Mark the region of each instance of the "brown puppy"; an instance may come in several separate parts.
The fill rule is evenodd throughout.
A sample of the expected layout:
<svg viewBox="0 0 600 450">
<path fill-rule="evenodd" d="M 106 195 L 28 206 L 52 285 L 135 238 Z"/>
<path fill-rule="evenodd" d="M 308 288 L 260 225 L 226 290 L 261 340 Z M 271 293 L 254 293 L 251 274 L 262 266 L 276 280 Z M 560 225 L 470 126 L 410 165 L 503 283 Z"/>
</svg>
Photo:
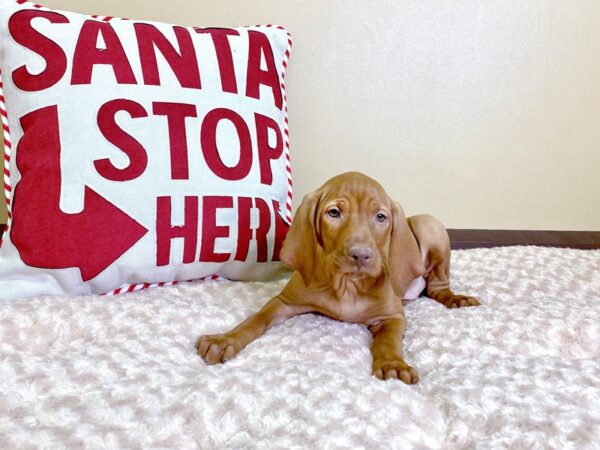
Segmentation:
<svg viewBox="0 0 600 450">
<path fill-rule="evenodd" d="M 373 336 L 371 350 L 373 358 L 372 373 L 380 379 L 398 378 L 407 383 L 418 382 L 418 373 L 403 360 L 402 342 L 406 326 L 402 299 L 416 299 L 426 286 L 428 296 L 450 308 L 479 305 L 477 298 L 452 293 L 449 286 L 450 245 L 447 232 L 440 222 L 428 215 L 413 216 L 407 220 L 401 207 L 390 199 L 382 187 L 374 180 L 360 173 L 346 173 L 333 178 L 316 191 L 306 196 L 297 211 L 281 251 L 281 260 L 296 270 L 281 293 L 272 299 L 258 312 L 227 333 L 200 337 L 197 343 L 198 354 L 209 364 L 221 363 L 233 357 L 249 343 L 275 324 L 295 315 L 313 312 L 322 314 L 338 320 L 366 324 Z"/>
</svg>

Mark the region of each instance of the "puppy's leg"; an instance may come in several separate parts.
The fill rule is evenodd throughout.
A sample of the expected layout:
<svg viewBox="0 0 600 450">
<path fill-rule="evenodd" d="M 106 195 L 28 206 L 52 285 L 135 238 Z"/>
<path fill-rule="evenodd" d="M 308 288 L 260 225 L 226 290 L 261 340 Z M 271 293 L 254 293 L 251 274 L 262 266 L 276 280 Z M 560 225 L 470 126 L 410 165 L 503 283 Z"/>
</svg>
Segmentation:
<svg viewBox="0 0 600 450">
<path fill-rule="evenodd" d="M 458 295 L 451 291 L 449 279 L 450 261 L 451 250 L 449 237 L 445 228 L 438 220 L 431 216 L 427 215 L 418 215 L 410 218 L 409 222 L 410 226 L 418 241 L 422 253 L 426 253 L 427 268 L 428 272 L 426 279 L 427 281 L 427 295 L 442 304 L 449 308 L 453 308 L 480 305 L 479 300 L 472 296 Z"/>
<path fill-rule="evenodd" d="M 399 379 L 408 384 L 415 384 L 418 380 L 418 375 L 416 371 L 405 362 L 402 356 L 403 348 L 403 339 L 406 326 L 405 318 L 399 318 L 383 320 L 375 325 L 370 326 L 369 329 L 372 334 L 373 338 L 371 349 L 373 360 L 372 371 L 373 375 L 380 379 Z"/>
<path fill-rule="evenodd" d="M 227 333 L 201 336 L 196 343 L 196 347 L 200 356 L 209 364 L 215 364 L 223 362 L 232 358 L 243 349 L 246 345 L 263 334 L 272 326 L 292 316 L 309 311 L 299 306 L 286 304 L 278 295 L 266 303 L 260 311 L 251 316 Z"/>
<path fill-rule="evenodd" d="M 480 305 L 479 300 L 475 297 L 453 293 L 450 288 L 449 277 L 450 251 L 439 253 L 435 251 L 430 252 L 431 270 L 427 277 L 427 295 L 442 304 L 449 308 L 454 308 Z"/>
</svg>

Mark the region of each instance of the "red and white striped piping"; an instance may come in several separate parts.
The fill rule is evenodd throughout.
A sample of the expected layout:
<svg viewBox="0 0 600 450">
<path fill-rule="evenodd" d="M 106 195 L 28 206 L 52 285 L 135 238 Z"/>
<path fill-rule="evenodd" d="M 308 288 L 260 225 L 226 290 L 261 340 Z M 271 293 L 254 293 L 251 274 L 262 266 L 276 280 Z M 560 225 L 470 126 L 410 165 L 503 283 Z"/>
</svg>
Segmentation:
<svg viewBox="0 0 600 450">
<path fill-rule="evenodd" d="M 4 150 L 3 173 L 4 189 L 7 213 L 7 218 L 8 218 L 4 232 L 8 231 L 11 221 L 12 216 L 11 211 L 12 188 L 10 180 L 10 166 L 12 151 L 12 141 L 8 121 L 8 117 L 6 109 L 3 86 L 2 74 L 0 70 L 0 116 L 2 125 L 4 140 Z M 0 248 L 2 244 L 2 235 L 0 235 Z"/>
<path fill-rule="evenodd" d="M 130 285 L 126 285 L 101 295 L 105 296 L 116 296 L 122 294 L 134 292 L 150 288 L 170 286 L 174 286 L 182 282 L 180 281 L 173 281 L 169 282 L 147 283 L 134 284 Z M 213 275 L 195 280 L 188 280 L 185 282 L 198 281 L 222 281 L 226 279 L 218 275 Z"/>
<path fill-rule="evenodd" d="M 284 152 L 286 160 L 286 166 L 285 166 L 288 185 L 288 193 L 286 203 L 286 219 L 289 225 L 292 220 L 292 177 L 290 155 L 289 125 L 288 116 L 287 98 L 285 88 L 285 75 L 291 51 L 292 43 L 291 35 L 287 32 L 288 42 L 288 46 L 284 56 L 281 87 L 283 96 L 283 104 L 285 116 L 284 120 L 285 124 L 284 133 Z"/>
</svg>

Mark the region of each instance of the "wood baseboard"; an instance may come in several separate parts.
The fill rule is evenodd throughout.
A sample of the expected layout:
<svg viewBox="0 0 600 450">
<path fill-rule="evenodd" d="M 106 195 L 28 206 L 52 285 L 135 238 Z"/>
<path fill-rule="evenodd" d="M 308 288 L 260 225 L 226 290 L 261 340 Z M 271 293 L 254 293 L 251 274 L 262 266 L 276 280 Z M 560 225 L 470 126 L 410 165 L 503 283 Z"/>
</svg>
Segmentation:
<svg viewBox="0 0 600 450">
<path fill-rule="evenodd" d="M 531 230 L 495 230 L 473 229 L 448 229 L 452 247 L 454 249 L 463 249 L 489 247 L 519 245 L 531 245 L 560 247 L 582 249 L 600 249 L 600 231 L 553 231 Z M 0 234 L 2 234 L 4 229 L 4 224 L 0 224 Z"/>
<path fill-rule="evenodd" d="M 493 230 L 471 229 L 447 229 L 450 236 L 451 244 L 453 249 L 463 249 L 483 247 L 509 246 L 514 245 L 532 245 L 582 249 L 600 249 L 600 231 L 556 231 L 534 230 Z"/>
</svg>

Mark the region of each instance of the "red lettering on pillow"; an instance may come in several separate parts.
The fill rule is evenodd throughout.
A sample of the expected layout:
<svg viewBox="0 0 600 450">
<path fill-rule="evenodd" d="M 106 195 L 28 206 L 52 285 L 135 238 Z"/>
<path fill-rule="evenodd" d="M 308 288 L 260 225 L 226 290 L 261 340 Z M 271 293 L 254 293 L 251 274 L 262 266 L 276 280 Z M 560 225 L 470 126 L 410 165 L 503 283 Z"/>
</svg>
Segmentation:
<svg viewBox="0 0 600 450">
<path fill-rule="evenodd" d="M 131 100 L 121 99 L 116 99 L 108 102 L 101 107 L 97 116 L 97 120 L 99 128 L 105 138 L 128 156 L 129 160 L 128 166 L 122 169 L 115 167 L 110 160 L 106 158 L 94 161 L 94 165 L 98 173 L 103 177 L 112 181 L 127 181 L 132 180 L 140 176 L 146 169 L 148 157 L 144 148 L 137 140 L 120 128 L 115 119 L 117 112 L 122 111 L 126 111 L 133 119 L 149 116 L 142 105 Z"/>
<path fill-rule="evenodd" d="M 217 58 L 223 92 L 238 93 L 234 67 L 233 58 L 228 36 L 239 36 L 239 31 L 232 29 L 210 28 L 195 28 L 196 33 L 205 33 L 210 34 L 214 45 Z"/>
<path fill-rule="evenodd" d="M 271 213 L 268 205 L 264 199 L 260 198 L 255 198 L 255 203 L 259 213 L 259 225 L 256 231 L 257 253 L 257 262 L 267 262 L 268 258 L 267 251 L 267 236 L 271 226 Z"/>
<path fill-rule="evenodd" d="M 157 266 L 163 266 L 171 264 L 171 244 L 173 239 L 182 238 L 184 242 L 182 263 L 194 263 L 198 240 L 198 227 L 199 197 L 186 195 L 184 209 L 184 223 L 180 225 L 172 225 L 172 197 L 157 197 L 156 237 L 157 241 Z M 247 262 L 251 240 L 255 239 L 257 252 L 256 257 L 256 262 L 268 262 L 268 235 L 272 227 L 272 212 L 268 203 L 263 198 L 237 197 L 237 239 L 234 260 Z M 224 262 L 229 260 L 231 253 L 215 253 L 215 239 L 230 237 L 230 226 L 217 226 L 216 216 L 218 209 L 228 209 L 233 208 L 233 197 L 217 196 L 202 197 L 202 234 L 200 254 L 199 260 L 203 262 Z M 286 234 L 289 227 L 278 215 L 278 203 L 274 200 L 272 205 L 275 209 L 275 241 L 272 257 L 273 261 L 279 261 L 279 252 Z M 254 207 L 258 213 L 258 222 L 254 229 L 250 217 Z"/>
<path fill-rule="evenodd" d="M 182 87 L 201 89 L 200 71 L 193 39 L 188 29 L 177 26 L 172 26 L 179 47 L 178 51 L 160 30 L 153 25 L 145 23 L 134 23 L 144 85 L 157 86 L 161 83 L 156 51 L 161 53 Z M 62 48 L 52 40 L 35 30 L 31 25 L 33 18 L 41 17 L 53 23 L 70 23 L 66 17 L 58 13 L 40 10 L 24 10 L 16 13 L 9 19 L 9 30 L 16 42 L 41 56 L 47 65 L 40 74 L 31 74 L 24 64 L 12 73 L 15 85 L 26 91 L 39 91 L 53 86 L 63 77 L 67 66 L 67 58 Z M 71 80 L 72 85 L 91 84 L 95 64 L 112 66 L 117 84 L 137 84 L 136 78 L 119 37 L 110 23 L 96 20 L 86 20 L 81 27 L 74 53 Z M 260 99 L 261 85 L 271 89 L 275 106 L 280 110 L 284 107 L 279 76 L 268 37 L 262 32 L 250 30 L 248 34 L 249 41 L 245 96 Z M 234 61 L 229 36 L 239 36 L 237 29 L 195 28 L 195 32 L 209 34 L 213 42 L 218 64 L 222 91 L 234 94 L 238 92 Z M 105 44 L 98 48 L 98 41 L 100 36 Z"/>
<path fill-rule="evenodd" d="M 170 146 L 171 176 L 172 180 L 189 180 L 188 147 L 186 133 L 186 126 L 185 119 L 189 117 L 197 117 L 196 106 L 192 104 L 185 104 L 161 102 L 153 102 L 153 111 L 154 115 L 163 115 L 167 117 L 168 129 Z"/>
<path fill-rule="evenodd" d="M 20 89 L 30 92 L 43 90 L 54 86 L 64 75 L 67 65 L 67 58 L 61 47 L 53 41 L 35 30 L 31 25 L 32 19 L 41 17 L 52 23 L 69 23 L 68 19 L 63 15 L 53 12 L 32 9 L 19 11 L 12 15 L 8 24 L 9 31 L 15 41 L 39 55 L 44 59 L 46 66 L 40 74 L 31 74 L 25 65 L 21 66 L 12 72 L 13 83 Z"/>
<path fill-rule="evenodd" d="M 21 118 L 20 122 L 24 133 L 19 142 L 17 149 L 16 163 L 22 177 L 16 186 L 12 207 L 13 223 L 11 230 L 11 239 L 25 264 L 36 268 L 58 269 L 78 267 L 83 281 L 91 280 L 112 264 L 144 236 L 148 230 L 86 185 L 84 195 L 84 210 L 75 214 L 66 214 L 60 209 L 61 181 L 60 155 L 61 151 L 57 106 L 49 106 L 30 113 Z M 44 189 L 39 188 L 42 179 Z"/>
<path fill-rule="evenodd" d="M 243 118 L 237 112 L 224 108 L 217 108 L 207 113 L 202 123 L 201 130 L 201 147 L 206 162 L 211 171 L 221 178 L 232 181 L 244 179 L 249 173 L 252 163 L 252 150 L 250 134 L 248 127 Z M 217 126 L 221 120 L 228 120 L 233 124 L 236 130 L 239 141 L 239 153 L 240 157 L 237 165 L 230 167 L 224 164 L 220 157 L 217 146 L 216 137 Z"/>
<path fill-rule="evenodd" d="M 279 256 L 283 242 L 286 236 L 290 226 L 278 213 L 280 204 L 276 201 L 273 201 L 273 205 L 275 213 L 275 232 L 274 249 L 272 257 L 272 261 L 281 261 Z"/>
<path fill-rule="evenodd" d="M 139 53 L 144 82 L 147 85 L 161 85 L 156 53 L 156 49 L 160 51 L 178 80 L 182 87 L 201 89 L 200 73 L 194 45 L 189 31 L 183 27 L 175 26 L 173 28 L 179 47 L 179 53 L 165 36 L 153 24 L 135 23 L 134 27 L 138 43 Z"/>
<path fill-rule="evenodd" d="M 203 198 L 202 213 L 202 232 L 200 258 L 200 262 L 224 262 L 228 261 L 230 257 L 230 253 L 215 253 L 215 240 L 218 238 L 229 237 L 230 226 L 217 226 L 216 221 L 216 214 L 218 209 L 233 207 L 233 198 L 229 196 L 207 196 Z"/>
<path fill-rule="evenodd" d="M 271 167 L 271 160 L 276 160 L 282 155 L 283 149 L 283 139 L 277 122 L 271 118 L 257 113 L 255 113 L 255 118 L 257 137 L 258 154 L 262 184 L 271 185 L 273 179 Z M 276 141 L 273 147 L 269 145 L 269 130 L 273 130 L 276 137 Z"/>
<path fill-rule="evenodd" d="M 81 29 L 75 49 L 73 57 L 73 66 L 71 84 L 75 85 L 86 84 L 90 84 L 92 79 L 92 72 L 95 65 L 110 65 L 114 72 L 117 83 L 122 84 L 136 84 L 136 80 L 128 59 L 118 36 L 110 23 L 93 20 L 86 20 Z M 97 43 L 100 36 L 102 37 L 106 48 L 97 48 Z"/>
<path fill-rule="evenodd" d="M 175 238 L 184 238 L 184 246 L 183 263 L 190 263 L 194 262 L 196 253 L 198 232 L 198 197 L 190 196 L 186 196 L 184 202 L 184 224 L 180 226 L 174 226 L 171 222 L 172 218 L 171 207 L 171 197 L 157 197 L 157 220 L 156 224 L 157 246 L 157 266 L 164 266 L 170 264 L 171 241 Z"/>
<path fill-rule="evenodd" d="M 253 235 L 253 231 L 251 227 L 252 198 L 246 197 L 238 197 L 238 238 L 236 255 L 234 259 L 238 261 L 246 261 L 247 257 L 248 257 L 249 245 Z"/>
<path fill-rule="evenodd" d="M 267 36 L 263 33 L 252 30 L 248 32 L 249 40 L 249 47 L 247 77 L 246 88 L 246 96 L 258 99 L 260 99 L 260 84 L 272 88 L 275 106 L 281 110 L 283 104 L 279 78 L 273 55 L 272 49 Z M 261 62 L 265 62 L 266 70 L 261 69 Z"/>
</svg>

